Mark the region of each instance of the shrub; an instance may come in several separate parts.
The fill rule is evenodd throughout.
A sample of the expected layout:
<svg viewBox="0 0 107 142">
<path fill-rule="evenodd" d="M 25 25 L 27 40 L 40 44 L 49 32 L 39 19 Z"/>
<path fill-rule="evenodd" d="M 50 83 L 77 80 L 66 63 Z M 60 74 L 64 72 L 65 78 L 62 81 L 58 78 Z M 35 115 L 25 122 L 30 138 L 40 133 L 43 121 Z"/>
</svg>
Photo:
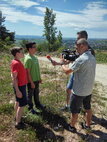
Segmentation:
<svg viewBox="0 0 107 142">
<path fill-rule="evenodd" d="M 107 51 L 103 51 L 97 50 L 96 53 L 96 59 L 98 63 L 107 63 Z"/>
<path fill-rule="evenodd" d="M 47 51 L 48 53 L 48 46 L 49 46 L 47 42 L 45 42 L 38 44 L 37 47 L 38 52 L 42 52 Z"/>
</svg>

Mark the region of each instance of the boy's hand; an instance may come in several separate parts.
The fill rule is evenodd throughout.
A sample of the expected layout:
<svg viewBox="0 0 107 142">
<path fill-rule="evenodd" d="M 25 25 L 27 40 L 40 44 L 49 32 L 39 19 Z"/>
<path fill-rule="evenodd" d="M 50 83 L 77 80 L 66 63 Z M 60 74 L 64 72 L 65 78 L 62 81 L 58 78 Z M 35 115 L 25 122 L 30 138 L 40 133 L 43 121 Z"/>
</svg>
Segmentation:
<svg viewBox="0 0 107 142">
<path fill-rule="evenodd" d="M 18 98 L 22 98 L 22 93 L 19 91 L 17 91 L 16 94 Z"/>
<path fill-rule="evenodd" d="M 39 80 L 39 83 L 42 83 L 42 80 Z"/>
<path fill-rule="evenodd" d="M 35 85 L 32 81 L 31 86 L 31 88 L 35 88 Z"/>
</svg>

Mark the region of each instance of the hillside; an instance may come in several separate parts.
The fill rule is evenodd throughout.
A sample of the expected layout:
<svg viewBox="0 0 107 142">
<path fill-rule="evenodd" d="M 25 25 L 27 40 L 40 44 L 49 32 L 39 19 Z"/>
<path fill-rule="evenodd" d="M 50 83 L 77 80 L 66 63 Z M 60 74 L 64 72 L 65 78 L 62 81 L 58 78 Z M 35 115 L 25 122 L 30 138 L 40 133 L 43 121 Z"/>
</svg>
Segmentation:
<svg viewBox="0 0 107 142">
<path fill-rule="evenodd" d="M 106 108 L 107 106 L 106 100 L 107 102 L 107 96 L 106 98 L 107 91 L 104 85 L 107 85 L 105 84 L 100 84 L 101 80 L 97 80 L 100 77 L 104 77 L 106 81 L 106 77 L 104 73 L 106 73 L 106 69 L 107 69 L 106 65 L 97 65 L 97 75 L 95 86 L 94 84 L 93 95 L 92 105 L 93 111 L 93 117 L 92 126 L 91 124 L 92 131 L 86 131 L 82 129 L 80 123 L 85 121 L 84 120 L 84 114 L 82 111 L 79 117 L 79 121 L 77 124 L 77 133 L 72 133 L 68 131 L 66 127 L 70 120 L 70 112 L 61 112 L 60 109 L 65 103 L 65 89 L 68 78 L 63 72 L 62 73 L 61 67 L 53 67 L 49 61 L 45 58 L 43 57 L 39 57 L 42 79 L 43 83 L 40 86 L 40 90 L 41 102 L 46 105 L 46 110 L 43 111 L 37 110 L 40 111 L 40 115 L 33 115 L 28 112 L 27 107 L 26 108 L 24 112 L 23 122 L 25 123 L 26 127 L 25 129 L 20 130 L 16 130 L 14 127 L 14 112 L 13 108 L 14 96 L 12 87 L 11 82 L 9 64 L 10 66 L 11 55 L 2 53 L 0 59 L 0 68 L 1 66 L 0 74 L 2 74 L 0 77 L 0 132 L 0 142 L 106 142 L 107 140 L 107 112 Z M 102 70 L 104 71 L 103 73 Z"/>
</svg>

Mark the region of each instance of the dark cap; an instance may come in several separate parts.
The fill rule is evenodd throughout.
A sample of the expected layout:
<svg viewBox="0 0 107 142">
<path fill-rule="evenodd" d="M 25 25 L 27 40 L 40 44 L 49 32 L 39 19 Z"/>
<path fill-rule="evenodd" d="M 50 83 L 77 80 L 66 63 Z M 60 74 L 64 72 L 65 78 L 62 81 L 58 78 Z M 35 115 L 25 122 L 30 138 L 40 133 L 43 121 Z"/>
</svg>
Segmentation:
<svg viewBox="0 0 107 142">
<path fill-rule="evenodd" d="M 88 36 L 88 33 L 85 31 L 81 31 L 76 33 L 81 35 L 81 38 L 86 38 L 87 40 Z"/>
</svg>

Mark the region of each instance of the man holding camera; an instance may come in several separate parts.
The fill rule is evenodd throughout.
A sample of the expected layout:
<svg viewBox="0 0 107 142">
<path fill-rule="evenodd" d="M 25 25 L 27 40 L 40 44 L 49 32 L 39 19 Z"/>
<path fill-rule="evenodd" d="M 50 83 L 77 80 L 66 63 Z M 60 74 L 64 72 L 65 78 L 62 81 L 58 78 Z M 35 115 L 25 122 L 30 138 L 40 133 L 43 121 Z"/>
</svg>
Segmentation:
<svg viewBox="0 0 107 142">
<path fill-rule="evenodd" d="M 78 114 L 79 114 L 82 107 L 82 105 L 83 105 L 86 111 L 86 121 L 85 128 L 90 128 L 91 121 L 92 115 L 91 104 L 91 96 L 94 83 L 95 75 L 96 62 L 95 58 L 91 53 L 89 50 L 88 43 L 86 39 L 82 38 L 82 39 L 77 40 L 76 45 L 76 49 L 80 56 L 75 60 L 71 67 L 71 68 L 66 67 L 66 65 L 62 65 L 62 67 L 64 71 L 66 74 L 73 73 L 74 75 L 73 86 L 72 90 L 73 94 L 71 97 L 70 104 L 70 110 L 72 114 L 70 126 L 69 124 L 69 131 L 74 132 L 76 132 L 75 124 L 76 124 L 78 118 Z"/>
<path fill-rule="evenodd" d="M 65 111 L 69 110 L 69 105 L 70 95 L 72 94 L 73 80 L 73 74 L 71 74 L 66 88 L 67 96 L 66 101 L 66 105 L 60 109 L 63 111 Z M 87 41 L 88 37 L 88 33 L 85 31 L 79 31 L 81 32 L 77 32 L 77 41 L 82 38 L 85 38 Z M 72 62 L 69 60 L 67 62 L 63 62 L 65 61 L 63 60 L 60 62 L 53 61 L 53 65 L 57 65 L 68 64 Z M 92 55 L 95 56 L 95 53 L 93 49 L 88 45 L 88 50 L 90 50 Z M 76 56 L 75 56 L 76 58 L 78 57 Z"/>
</svg>

